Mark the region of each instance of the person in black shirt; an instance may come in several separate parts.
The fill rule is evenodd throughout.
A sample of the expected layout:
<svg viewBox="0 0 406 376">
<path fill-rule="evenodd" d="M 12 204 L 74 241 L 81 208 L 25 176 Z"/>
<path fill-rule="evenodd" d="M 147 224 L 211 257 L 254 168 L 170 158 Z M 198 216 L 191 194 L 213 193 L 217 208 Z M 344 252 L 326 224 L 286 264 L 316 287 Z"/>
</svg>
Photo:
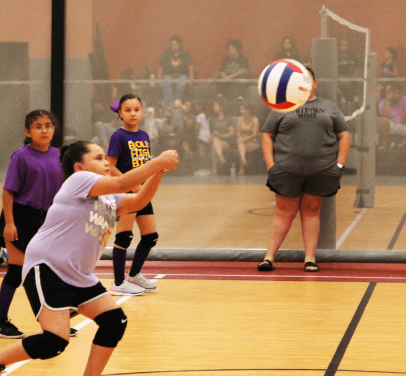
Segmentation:
<svg viewBox="0 0 406 376">
<path fill-rule="evenodd" d="M 248 58 L 241 54 L 242 46 L 242 42 L 239 40 L 230 40 L 227 44 L 228 54 L 224 59 L 221 65 L 220 70 L 216 77 L 217 78 L 229 80 L 231 82 L 217 82 L 216 89 L 219 98 L 223 97 L 228 100 L 234 100 L 238 99 L 242 100 L 246 84 L 242 82 L 236 82 L 233 80 L 248 78 L 249 64 Z"/>
<path fill-rule="evenodd" d="M 158 79 L 163 79 L 168 80 L 163 83 L 163 96 L 165 106 L 169 106 L 177 99 L 182 99 L 187 82 L 188 79 L 193 80 L 194 78 L 194 63 L 190 54 L 183 49 L 180 37 L 176 36 L 172 36 L 170 39 L 170 49 L 164 52 L 159 62 L 158 75 Z M 173 80 L 176 80 L 175 85 L 174 84 Z"/>
</svg>

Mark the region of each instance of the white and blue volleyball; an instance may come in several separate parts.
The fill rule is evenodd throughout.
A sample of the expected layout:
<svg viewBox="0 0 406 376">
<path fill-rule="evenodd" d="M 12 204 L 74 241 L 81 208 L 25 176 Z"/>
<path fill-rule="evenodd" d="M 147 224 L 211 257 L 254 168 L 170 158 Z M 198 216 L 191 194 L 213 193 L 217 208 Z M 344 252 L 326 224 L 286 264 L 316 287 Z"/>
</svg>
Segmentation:
<svg viewBox="0 0 406 376">
<path fill-rule="evenodd" d="M 281 112 L 288 112 L 296 110 L 304 104 L 309 98 L 312 86 L 312 79 L 304 65 L 292 59 L 282 59 L 274 62 L 267 66 L 262 72 L 259 78 L 258 85 L 259 94 L 266 105 L 275 110 Z"/>
</svg>

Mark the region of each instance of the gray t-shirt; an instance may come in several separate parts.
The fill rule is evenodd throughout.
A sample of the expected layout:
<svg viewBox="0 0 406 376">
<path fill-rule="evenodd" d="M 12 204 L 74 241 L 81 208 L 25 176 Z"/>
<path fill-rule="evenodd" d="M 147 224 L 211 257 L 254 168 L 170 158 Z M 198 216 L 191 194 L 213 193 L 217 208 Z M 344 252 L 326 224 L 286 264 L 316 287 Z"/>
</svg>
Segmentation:
<svg viewBox="0 0 406 376">
<path fill-rule="evenodd" d="M 313 174 L 319 172 L 332 166 L 337 162 L 338 148 L 338 141 L 337 134 L 348 130 L 348 126 L 343 115 L 337 105 L 328 99 L 320 98 L 305 103 L 302 107 L 292 112 L 284 113 L 273 111 L 269 114 L 262 131 L 271 133 L 275 135 L 274 144 L 274 159 L 276 165 L 292 173 L 307 174 Z"/>
<path fill-rule="evenodd" d="M 27 247 L 23 271 L 23 281 L 31 268 L 42 263 L 48 265 L 62 280 L 71 285 L 79 287 L 89 287 L 97 284 L 99 279 L 92 273 L 109 240 L 116 220 L 116 208 L 124 194 L 116 194 L 97 197 L 88 197 L 89 192 L 94 185 L 102 176 L 94 173 L 81 171 L 73 174 L 65 181 L 55 197 L 52 205 L 49 210 L 44 224 L 30 242 Z"/>
</svg>

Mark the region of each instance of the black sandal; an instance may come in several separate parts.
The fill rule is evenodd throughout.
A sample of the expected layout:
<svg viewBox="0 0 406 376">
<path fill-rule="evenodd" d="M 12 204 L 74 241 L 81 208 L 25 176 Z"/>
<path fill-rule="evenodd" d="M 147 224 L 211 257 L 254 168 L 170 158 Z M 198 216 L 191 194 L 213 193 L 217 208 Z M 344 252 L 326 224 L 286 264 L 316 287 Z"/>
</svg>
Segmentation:
<svg viewBox="0 0 406 376">
<path fill-rule="evenodd" d="M 304 264 L 304 271 L 307 272 L 319 272 L 320 268 L 319 267 L 315 262 L 309 261 Z M 315 268 L 316 269 L 311 269 L 311 268 Z"/>
<path fill-rule="evenodd" d="M 258 271 L 273 271 L 275 268 L 271 260 L 265 259 L 265 260 L 260 263 L 259 263 L 257 267 Z"/>
</svg>

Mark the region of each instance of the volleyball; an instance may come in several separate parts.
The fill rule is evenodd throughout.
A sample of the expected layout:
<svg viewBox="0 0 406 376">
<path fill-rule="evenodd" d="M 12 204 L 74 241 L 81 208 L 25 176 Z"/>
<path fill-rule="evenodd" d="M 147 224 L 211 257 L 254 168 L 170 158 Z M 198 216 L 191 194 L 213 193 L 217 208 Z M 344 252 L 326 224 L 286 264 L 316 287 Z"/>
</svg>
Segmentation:
<svg viewBox="0 0 406 376">
<path fill-rule="evenodd" d="M 281 112 L 289 112 L 297 109 L 306 103 L 310 95 L 312 84 L 312 79 L 304 65 L 292 59 L 282 59 L 274 62 L 267 66 L 262 72 L 259 78 L 258 85 L 259 94 L 266 105 L 274 110 Z"/>
</svg>

